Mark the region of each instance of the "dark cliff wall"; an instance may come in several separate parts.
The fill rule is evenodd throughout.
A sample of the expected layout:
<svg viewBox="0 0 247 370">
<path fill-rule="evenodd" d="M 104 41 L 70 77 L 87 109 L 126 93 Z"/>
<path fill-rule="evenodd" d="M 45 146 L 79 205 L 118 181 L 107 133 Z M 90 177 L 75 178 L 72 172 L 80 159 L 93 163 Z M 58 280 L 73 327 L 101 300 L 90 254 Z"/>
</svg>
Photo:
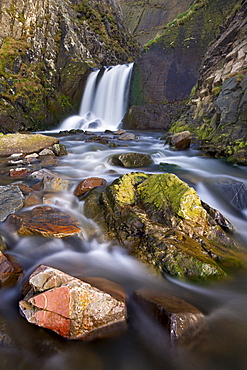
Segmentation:
<svg viewBox="0 0 247 370">
<path fill-rule="evenodd" d="M 154 129 L 152 128 L 168 130 L 170 127 L 172 120 L 177 117 L 181 112 L 183 99 L 188 98 L 192 88 L 196 83 L 199 77 L 199 71 L 203 58 L 210 43 L 216 39 L 220 32 L 220 26 L 231 12 L 235 4 L 239 1 L 227 0 L 200 0 L 195 2 L 185 13 L 180 15 L 172 22 L 168 25 L 164 33 L 153 41 L 136 61 L 131 90 L 131 107 L 125 118 L 125 128 Z"/>
<path fill-rule="evenodd" d="M 124 21 L 125 23 L 132 33 L 140 43 L 142 45 L 146 44 L 150 40 L 163 33 L 166 25 L 174 19 L 180 14 L 186 11 L 193 2 L 193 0 L 145 0 L 120 0 L 120 4 L 124 15 Z"/>
<path fill-rule="evenodd" d="M 173 124 L 172 129 L 173 132 L 187 129 L 194 133 L 200 141 L 200 147 L 213 155 L 226 157 L 229 161 L 236 162 L 240 164 L 247 164 L 247 1 L 244 0 L 224 25 L 220 36 L 209 48 L 202 63 L 197 88 L 188 103 L 184 114 Z"/>
<path fill-rule="evenodd" d="M 56 125 L 65 116 L 78 107 L 86 75 L 91 67 L 123 63 L 131 61 L 138 51 L 137 45 L 123 24 L 121 11 L 118 1 L 112 0 L 104 0 L 100 1 L 92 0 L 36 0 L 32 1 L 12 0 L 1 0 L 0 7 L 0 131 L 8 131 L 44 129 Z"/>
</svg>

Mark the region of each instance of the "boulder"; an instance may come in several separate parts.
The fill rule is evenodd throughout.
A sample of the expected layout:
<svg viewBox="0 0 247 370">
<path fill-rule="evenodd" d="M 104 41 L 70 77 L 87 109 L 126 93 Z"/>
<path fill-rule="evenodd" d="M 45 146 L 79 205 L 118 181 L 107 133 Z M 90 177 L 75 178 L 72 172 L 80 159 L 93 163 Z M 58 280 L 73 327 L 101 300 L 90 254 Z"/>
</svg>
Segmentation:
<svg viewBox="0 0 247 370">
<path fill-rule="evenodd" d="M 150 155 L 146 154 L 130 152 L 131 153 L 124 153 L 115 155 L 109 158 L 108 163 L 112 165 L 116 165 L 119 166 L 132 168 L 143 167 L 147 166 L 153 163 L 153 161 Z"/>
<path fill-rule="evenodd" d="M 173 174 L 168 173 L 152 175 L 141 173 L 129 173 L 118 178 L 100 194 L 90 193 L 85 202 L 85 215 L 99 224 L 109 240 L 116 241 L 129 250 L 131 254 L 162 273 L 167 273 L 174 276 L 196 279 L 204 279 L 223 276 L 233 268 L 238 267 L 245 263 L 239 249 L 229 235 L 224 231 L 229 222 L 223 222 L 224 218 L 212 211 L 215 219 L 210 215 L 210 207 L 204 208 L 199 197 L 194 189 L 190 187 Z"/>
<path fill-rule="evenodd" d="M 3 287 L 15 284 L 23 273 L 22 267 L 20 266 L 14 257 L 6 253 L 7 254 L 5 254 L 0 251 L 0 286 Z"/>
<path fill-rule="evenodd" d="M 184 131 L 172 135 L 167 138 L 167 143 L 171 146 L 176 150 L 184 150 L 189 148 L 191 143 L 191 133 L 188 131 Z"/>
<path fill-rule="evenodd" d="M 0 222 L 4 221 L 7 217 L 9 215 L 13 213 L 14 213 L 22 208 L 24 204 L 24 197 L 21 191 L 17 186 L 11 186 L 0 186 Z"/>
<path fill-rule="evenodd" d="M 52 146 L 60 141 L 56 138 L 39 134 L 23 134 L 17 133 L 15 134 L 0 135 L 0 156 L 5 156 L 10 155 L 14 153 L 22 153 L 27 154 L 39 151 L 43 149 Z"/>
<path fill-rule="evenodd" d="M 76 218 L 55 208 L 50 207 L 46 206 L 39 206 L 30 210 L 24 211 L 10 216 L 7 221 L 7 226 L 11 228 L 15 232 L 22 236 L 40 235 L 46 237 L 55 236 L 53 237 L 61 238 L 76 234 L 80 232 L 79 224 Z"/>
<path fill-rule="evenodd" d="M 83 195 L 84 194 L 88 191 L 96 187 L 103 186 L 104 186 L 107 184 L 106 180 L 102 178 L 92 177 L 81 181 L 77 186 L 75 190 L 74 191 L 74 195 L 79 196 Z"/>
<path fill-rule="evenodd" d="M 24 299 L 19 302 L 20 312 L 29 322 L 54 331 L 65 338 L 74 339 L 90 339 L 100 335 L 101 336 L 123 327 L 126 321 L 125 305 L 124 301 L 120 300 L 88 283 L 75 278 L 53 268 L 46 266 L 39 266 L 29 278 L 29 283 L 31 288 Z"/>
<path fill-rule="evenodd" d="M 68 154 L 65 145 L 64 145 L 60 143 L 56 144 L 54 144 L 52 148 L 53 151 L 55 155 L 59 156 L 63 156 Z"/>
</svg>

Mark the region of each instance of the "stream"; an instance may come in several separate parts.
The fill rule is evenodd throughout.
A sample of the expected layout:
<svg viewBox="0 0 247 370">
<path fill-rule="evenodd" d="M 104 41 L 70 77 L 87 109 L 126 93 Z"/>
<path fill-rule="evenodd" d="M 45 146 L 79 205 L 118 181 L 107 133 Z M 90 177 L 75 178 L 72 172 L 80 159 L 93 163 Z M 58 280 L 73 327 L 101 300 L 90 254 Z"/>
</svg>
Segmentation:
<svg viewBox="0 0 247 370">
<path fill-rule="evenodd" d="M 180 370 L 203 369 L 215 370 L 224 369 L 247 369 L 247 317 L 246 313 L 247 301 L 247 271 L 240 271 L 220 282 L 200 283 L 190 283 L 166 276 L 162 277 L 155 277 L 140 263 L 131 257 L 119 245 L 113 248 L 95 238 L 96 233 L 100 234 L 96 224 L 83 215 L 83 202 L 73 195 L 73 191 L 79 181 L 87 177 L 103 177 L 109 185 L 114 179 L 125 173 L 136 171 L 151 173 L 172 172 L 195 189 L 202 200 L 220 211 L 235 227 L 241 244 L 247 246 L 247 168 L 236 165 L 228 164 L 223 160 L 206 157 L 199 151 L 192 148 L 185 151 L 172 151 L 160 138 L 163 133 L 157 132 L 133 132 L 139 136 L 137 140 L 121 142 L 115 137 L 116 148 L 96 142 L 86 142 L 87 136 L 82 134 L 72 135 L 52 132 L 51 135 L 59 137 L 61 143 L 65 145 L 68 151 L 68 156 L 58 157 L 57 165 L 49 169 L 61 177 L 71 180 L 74 184 L 69 192 L 53 193 L 51 201 L 54 206 L 72 214 L 79 220 L 82 233 L 82 238 L 69 237 L 64 239 L 33 237 L 20 238 L 10 234 L 2 226 L 1 230 L 5 237 L 11 253 L 16 257 L 25 270 L 24 278 L 17 286 L 5 288 L 0 291 L 0 322 L 9 334 L 11 340 L 2 340 L 0 369 L 11 369 L 78 370 L 137 370 L 176 369 Z M 77 277 L 96 276 L 106 278 L 120 284 L 129 296 L 136 288 L 148 287 L 155 291 L 168 293 L 186 300 L 204 313 L 206 317 L 207 331 L 194 342 L 181 346 L 172 346 L 163 330 L 140 312 L 136 312 L 134 322 L 125 333 L 112 338 L 95 340 L 91 342 L 68 341 L 48 330 L 42 329 L 30 324 L 19 314 L 18 302 L 21 298 L 21 283 L 40 264 L 49 265 Z M 150 153 L 155 163 L 147 167 L 134 169 L 112 166 L 107 161 L 111 154 L 131 152 Z M 13 183 L 18 180 L 11 180 L 2 172 L 1 183 Z M 112 134 L 96 133 L 99 135 L 113 138 Z M 27 180 L 22 181 L 29 185 Z"/>
</svg>

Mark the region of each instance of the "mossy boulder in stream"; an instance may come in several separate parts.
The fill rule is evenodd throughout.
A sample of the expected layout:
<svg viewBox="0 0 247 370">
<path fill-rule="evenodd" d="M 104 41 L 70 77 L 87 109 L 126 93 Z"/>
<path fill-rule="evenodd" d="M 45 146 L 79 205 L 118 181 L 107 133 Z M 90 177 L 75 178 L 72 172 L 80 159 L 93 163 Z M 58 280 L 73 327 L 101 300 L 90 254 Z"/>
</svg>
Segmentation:
<svg viewBox="0 0 247 370">
<path fill-rule="evenodd" d="M 174 276 L 186 277 L 194 279 L 218 277 L 227 274 L 229 269 L 241 265 L 241 259 L 239 250 L 235 243 L 217 222 L 217 218 L 211 217 L 208 210 L 212 209 L 207 205 L 207 210 L 203 207 L 200 199 L 195 190 L 182 181 L 176 175 L 167 173 L 151 175 L 142 173 L 129 173 L 118 178 L 100 194 L 92 192 L 87 199 L 85 205 L 85 214 L 95 220 L 107 233 L 108 238 L 127 248 L 131 254 L 149 265 L 153 266 L 163 273 L 168 273 Z M 224 229 L 228 229 L 229 222 L 224 222 Z"/>
</svg>

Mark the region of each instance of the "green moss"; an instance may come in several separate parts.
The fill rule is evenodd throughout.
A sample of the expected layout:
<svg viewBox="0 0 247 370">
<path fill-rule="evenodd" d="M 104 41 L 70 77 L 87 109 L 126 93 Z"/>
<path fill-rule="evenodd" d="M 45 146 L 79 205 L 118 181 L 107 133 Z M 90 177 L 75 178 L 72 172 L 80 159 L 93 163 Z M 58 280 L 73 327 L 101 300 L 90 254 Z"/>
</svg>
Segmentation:
<svg viewBox="0 0 247 370">
<path fill-rule="evenodd" d="M 212 93 L 214 96 L 218 96 L 220 93 L 222 89 L 222 85 L 220 86 L 218 86 L 212 89 Z"/>
</svg>

